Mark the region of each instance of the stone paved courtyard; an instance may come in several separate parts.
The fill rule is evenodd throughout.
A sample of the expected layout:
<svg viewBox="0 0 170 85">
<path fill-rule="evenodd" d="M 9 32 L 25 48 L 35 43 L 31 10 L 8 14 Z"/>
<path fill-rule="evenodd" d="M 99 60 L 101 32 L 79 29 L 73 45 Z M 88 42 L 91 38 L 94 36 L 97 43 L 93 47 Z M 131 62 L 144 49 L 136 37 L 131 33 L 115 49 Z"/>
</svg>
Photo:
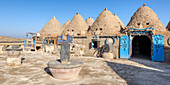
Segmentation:
<svg viewBox="0 0 170 85">
<path fill-rule="evenodd" d="M 71 57 L 71 59 L 77 59 L 83 62 L 84 62 L 83 68 L 80 73 L 78 79 L 74 80 L 67 80 L 65 81 L 61 80 L 57 80 L 52 77 L 48 69 L 47 64 L 49 60 L 53 60 L 60 57 L 51 54 L 31 53 L 24 53 L 22 56 L 22 62 L 23 62 L 21 66 L 12 66 L 14 67 L 7 66 L 6 61 L 6 55 L 0 55 L 0 84 L 3 85 L 55 85 L 127 85 L 125 84 L 134 85 L 144 85 L 142 84 L 149 85 L 168 85 L 170 81 L 170 64 L 167 63 L 155 62 L 149 60 L 143 59 L 136 59 L 126 60 L 122 59 L 114 60 L 108 60 L 100 58 L 90 57 L 78 56 L 80 57 Z"/>
</svg>

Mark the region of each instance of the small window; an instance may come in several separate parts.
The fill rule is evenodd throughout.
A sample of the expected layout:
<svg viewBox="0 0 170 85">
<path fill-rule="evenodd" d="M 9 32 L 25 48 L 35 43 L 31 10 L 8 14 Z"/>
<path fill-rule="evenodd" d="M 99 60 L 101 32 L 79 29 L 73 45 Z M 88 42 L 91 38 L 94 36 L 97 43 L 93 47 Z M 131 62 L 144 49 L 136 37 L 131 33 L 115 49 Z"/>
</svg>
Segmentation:
<svg viewBox="0 0 170 85">
<path fill-rule="evenodd" d="M 51 43 L 54 44 L 54 40 L 53 39 Z"/>
<path fill-rule="evenodd" d="M 141 23 L 137 23 L 138 27 L 140 24 Z"/>
<path fill-rule="evenodd" d="M 97 32 L 97 27 L 96 30 Z"/>
<path fill-rule="evenodd" d="M 100 41 L 92 41 L 91 44 L 92 47 L 90 47 L 95 49 L 99 48 L 100 44 Z"/>
<path fill-rule="evenodd" d="M 102 30 L 102 28 L 99 29 Z"/>
<path fill-rule="evenodd" d="M 74 32 L 74 30 L 71 31 Z"/>
<path fill-rule="evenodd" d="M 98 44 L 97 41 L 93 41 L 93 48 L 98 48 Z"/>
<path fill-rule="evenodd" d="M 149 25 L 149 23 L 146 23 L 146 25 Z"/>
</svg>

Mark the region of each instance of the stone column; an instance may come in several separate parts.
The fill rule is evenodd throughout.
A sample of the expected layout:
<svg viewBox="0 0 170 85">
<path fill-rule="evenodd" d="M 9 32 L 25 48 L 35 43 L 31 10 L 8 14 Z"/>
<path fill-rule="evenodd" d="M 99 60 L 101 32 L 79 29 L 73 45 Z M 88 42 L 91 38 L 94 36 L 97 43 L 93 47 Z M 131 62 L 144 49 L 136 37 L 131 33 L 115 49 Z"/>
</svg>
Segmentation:
<svg viewBox="0 0 170 85">
<path fill-rule="evenodd" d="M 60 56 L 61 62 L 62 63 L 68 64 L 70 61 L 70 44 L 61 44 Z"/>
</svg>

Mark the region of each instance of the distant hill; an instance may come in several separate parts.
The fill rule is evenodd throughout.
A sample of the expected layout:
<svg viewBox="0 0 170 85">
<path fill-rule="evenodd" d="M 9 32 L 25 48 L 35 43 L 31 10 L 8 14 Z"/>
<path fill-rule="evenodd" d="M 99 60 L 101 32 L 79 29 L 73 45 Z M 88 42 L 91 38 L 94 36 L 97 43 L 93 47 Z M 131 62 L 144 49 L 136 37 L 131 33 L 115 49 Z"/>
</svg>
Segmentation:
<svg viewBox="0 0 170 85">
<path fill-rule="evenodd" d="M 24 38 L 16 38 L 4 36 L 0 36 L 0 41 L 24 41 Z"/>
</svg>

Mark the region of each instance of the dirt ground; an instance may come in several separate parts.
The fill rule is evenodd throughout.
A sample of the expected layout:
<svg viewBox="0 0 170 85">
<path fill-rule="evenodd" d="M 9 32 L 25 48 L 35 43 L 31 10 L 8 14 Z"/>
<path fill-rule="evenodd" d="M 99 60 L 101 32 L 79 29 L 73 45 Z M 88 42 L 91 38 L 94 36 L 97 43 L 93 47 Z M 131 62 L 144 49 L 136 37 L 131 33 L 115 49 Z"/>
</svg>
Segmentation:
<svg viewBox="0 0 170 85">
<path fill-rule="evenodd" d="M 168 85 L 170 81 L 170 64 L 166 63 L 159 62 L 155 62 L 145 59 L 133 59 L 129 60 L 119 59 L 108 60 L 100 58 L 88 57 L 81 56 L 77 57 L 71 57 L 72 59 L 76 59 L 81 61 L 84 62 L 83 68 L 80 73 L 78 79 L 74 80 L 59 80 L 55 79 L 51 76 L 47 66 L 47 64 L 49 60 L 53 60 L 60 57 L 51 54 L 41 53 L 24 53 L 25 54 L 21 55 L 22 58 L 22 62 L 23 62 L 21 66 L 12 66 L 14 67 L 7 66 L 6 61 L 6 55 L 0 55 L 0 84 L 3 85 L 127 85 L 125 84 L 134 85 Z"/>
</svg>

